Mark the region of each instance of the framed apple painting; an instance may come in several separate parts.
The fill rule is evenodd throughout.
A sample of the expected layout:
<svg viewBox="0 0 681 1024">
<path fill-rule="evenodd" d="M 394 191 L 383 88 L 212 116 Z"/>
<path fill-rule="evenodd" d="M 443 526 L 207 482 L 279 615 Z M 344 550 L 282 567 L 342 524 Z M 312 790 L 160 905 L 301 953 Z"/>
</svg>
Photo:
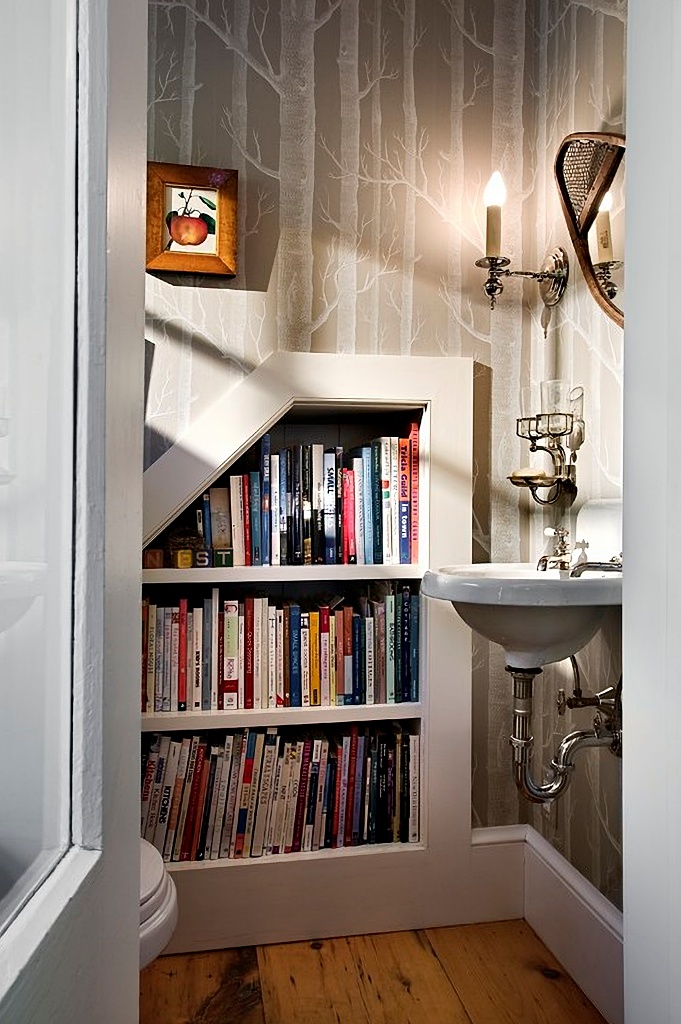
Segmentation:
<svg viewBox="0 0 681 1024">
<path fill-rule="evenodd" d="M 215 274 L 234 276 L 236 271 L 237 170 L 148 162 L 147 186 L 146 270 Z"/>
</svg>

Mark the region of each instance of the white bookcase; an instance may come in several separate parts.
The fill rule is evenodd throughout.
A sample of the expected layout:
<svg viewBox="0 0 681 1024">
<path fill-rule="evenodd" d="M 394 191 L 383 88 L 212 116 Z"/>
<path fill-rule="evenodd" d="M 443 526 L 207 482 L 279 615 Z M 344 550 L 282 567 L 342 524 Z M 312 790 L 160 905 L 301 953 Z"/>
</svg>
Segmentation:
<svg viewBox="0 0 681 1024">
<path fill-rule="evenodd" d="M 443 925 L 494 916 L 494 912 L 476 908 L 476 869 L 472 866 L 470 815 L 470 638 L 447 605 L 422 599 L 420 623 L 420 687 L 418 703 L 142 715 L 144 731 L 196 731 L 269 725 L 328 725 L 346 722 L 407 721 L 419 733 L 421 763 L 420 842 L 356 847 L 249 859 L 188 862 L 169 865 L 179 892 L 179 924 L 168 953 L 328 936 Z M 428 567 L 471 561 L 472 361 L 458 358 L 416 358 L 276 353 L 201 416 L 185 437 L 144 473 L 144 545 L 149 543 L 267 431 L 292 414 L 333 420 L 389 417 L 417 410 L 420 418 L 419 565 L 300 566 L 145 570 L 143 578 L 148 594 L 177 583 L 328 586 L 337 589 L 352 580 L 419 579 Z"/>
</svg>

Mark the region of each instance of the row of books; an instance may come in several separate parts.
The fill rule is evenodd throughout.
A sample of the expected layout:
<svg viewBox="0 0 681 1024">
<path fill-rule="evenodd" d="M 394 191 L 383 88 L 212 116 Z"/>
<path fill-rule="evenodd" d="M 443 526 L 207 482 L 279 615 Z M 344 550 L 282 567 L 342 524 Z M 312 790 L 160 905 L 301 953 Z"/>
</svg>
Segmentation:
<svg viewBox="0 0 681 1024">
<path fill-rule="evenodd" d="M 335 735 L 278 730 L 274 727 L 182 736 L 174 734 L 152 734 L 143 755 L 141 806 L 141 835 L 159 849 L 165 861 L 187 861 L 248 858 L 382 843 L 419 842 L 419 737 L 397 722 L 388 726 L 351 724 Z"/>
<path fill-rule="evenodd" d="M 224 711 L 250 709 L 412 702 L 419 700 L 419 638 L 420 598 L 412 583 L 375 583 L 354 605 L 336 596 L 302 604 L 291 600 L 277 602 L 265 596 L 224 597 L 217 586 L 199 603 L 185 596 L 175 604 L 161 606 L 144 597 L 142 608 L 141 712 Z"/>
<path fill-rule="evenodd" d="M 348 451 L 341 447 L 326 448 L 320 443 L 298 444 L 272 452 L 269 433 L 261 439 L 260 468 L 229 475 L 224 485 L 208 488 L 195 511 L 196 525 L 194 536 L 170 536 L 167 557 L 163 547 L 145 550 L 145 568 L 175 567 L 293 565 L 318 564 L 409 564 L 418 562 L 419 427 L 414 421 L 407 437 L 383 436 Z"/>
</svg>

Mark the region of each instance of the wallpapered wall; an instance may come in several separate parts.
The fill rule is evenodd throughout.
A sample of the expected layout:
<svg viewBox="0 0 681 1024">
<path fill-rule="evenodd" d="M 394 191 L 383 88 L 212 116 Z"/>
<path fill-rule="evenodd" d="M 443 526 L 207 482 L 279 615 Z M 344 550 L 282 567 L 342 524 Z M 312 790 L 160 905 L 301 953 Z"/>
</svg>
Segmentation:
<svg viewBox="0 0 681 1024">
<path fill-rule="evenodd" d="M 535 285 L 510 280 L 493 314 L 482 292 L 483 273 L 473 265 L 485 246 L 482 192 L 492 169 L 501 169 L 508 191 L 503 224 L 503 248 L 519 267 L 535 268 L 554 244 L 569 245 L 553 179 L 553 158 L 562 137 L 575 130 L 623 130 L 626 6 L 622 0 L 284 0 L 275 5 L 268 0 L 150 0 L 149 67 L 149 159 L 239 169 L 239 273 L 233 280 L 147 274 L 147 402 L 145 457 L 147 466 L 180 437 L 196 415 L 277 349 L 348 353 L 473 356 L 478 365 L 474 550 L 478 559 L 536 558 L 546 544 L 540 528 L 550 523 L 505 478 L 529 457 L 514 434 L 522 385 L 561 375 L 586 388 L 587 441 L 579 455 L 579 500 L 620 494 L 622 333 L 596 308 L 572 259 L 570 287 L 544 338 Z M 475 641 L 473 802 L 475 824 L 495 825 L 529 820 L 616 903 L 620 899 L 620 765 L 608 752 L 585 754 L 569 795 L 549 810 L 535 810 L 517 797 L 509 772 L 510 688 L 498 648 Z M 557 739 L 572 723 L 554 716 L 555 687 L 566 684 L 559 667 L 545 671 L 534 726 L 538 753 L 548 765 Z M 585 686 L 604 687 L 619 671 L 619 622 L 612 620 L 607 633 L 580 656 Z"/>
</svg>

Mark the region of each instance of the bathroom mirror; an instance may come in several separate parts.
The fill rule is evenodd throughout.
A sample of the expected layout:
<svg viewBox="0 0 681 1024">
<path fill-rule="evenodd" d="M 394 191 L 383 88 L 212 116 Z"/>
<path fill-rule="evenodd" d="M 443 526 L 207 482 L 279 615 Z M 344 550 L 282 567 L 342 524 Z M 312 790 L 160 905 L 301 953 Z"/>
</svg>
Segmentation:
<svg viewBox="0 0 681 1024">
<path fill-rule="evenodd" d="M 590 292 L 603 311 L 621 328 L 624 323 L 623 300 L 623 209 L 623 171 L 618 174 L 625 150 L 625 137 L 617 133 L 572 133 L 563 139 L 555 160 L 554 169 L 562 208 L 575 251 Z M 610 199 L 615 200 L 612 211 L 606 208 Z M 613 232 L 613 223 L 618 229 Z"/>
</svg>

